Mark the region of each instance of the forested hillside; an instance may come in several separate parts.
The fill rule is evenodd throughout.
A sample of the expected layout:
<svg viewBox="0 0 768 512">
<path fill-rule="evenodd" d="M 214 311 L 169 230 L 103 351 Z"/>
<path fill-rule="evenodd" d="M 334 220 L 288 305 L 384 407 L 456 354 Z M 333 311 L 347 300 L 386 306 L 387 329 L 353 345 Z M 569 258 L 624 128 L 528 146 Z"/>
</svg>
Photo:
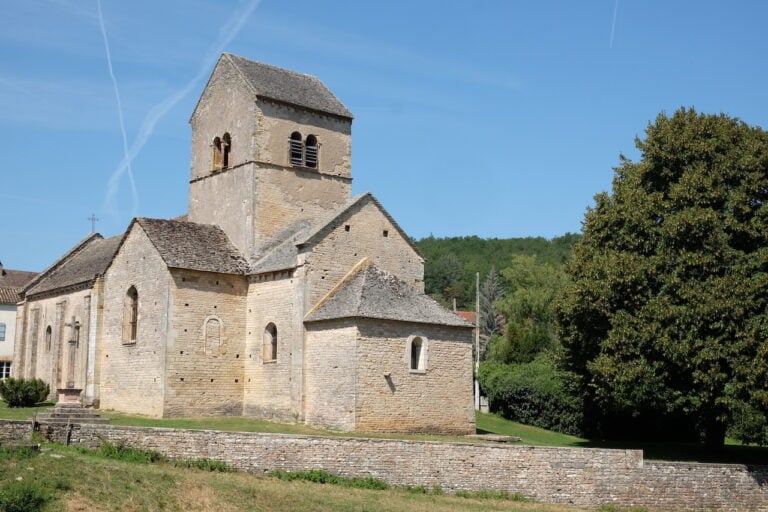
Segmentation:
<svg viewBox="0 0 768 512">
<path fill-rule="evenodd" d="M 557 266 L 563 263 L 570 254 L 572 245 L 581 237 L 577 234 L 569 233 L 549 240 L 542 237 L 513 238 L 503 239 L 483 239 L 476 236 L 443 238 L 436 238 L 432 236 L 419 240 L 415 243 L 426 259 L 425 272 L 425 289 L 428 294 L 449 305 L 456 297 L 458 309 L 474 309 L 475 291 L 475 273 L 480 272 L 481 279 L 485 279 L 492 268 L 499 272 L 509 266 L 514 256 L 521 255 L 535 256 L 537 262 Z"/>
</svg>

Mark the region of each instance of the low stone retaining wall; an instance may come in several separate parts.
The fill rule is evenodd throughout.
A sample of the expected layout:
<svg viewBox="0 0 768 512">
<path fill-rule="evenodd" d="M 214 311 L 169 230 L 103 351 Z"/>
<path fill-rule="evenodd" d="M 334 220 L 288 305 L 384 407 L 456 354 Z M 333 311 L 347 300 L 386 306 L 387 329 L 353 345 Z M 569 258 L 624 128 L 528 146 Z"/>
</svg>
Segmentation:
<svg viewBox="0 0 768 512">
<path fill-rule="evenodd" d="M 44 425 L 38 425 L 39 432 L 49 440 L 94 448 L 105 442 L 158 451 L 169 457 L 185 459 L 208 458 L 222 461 L 242 471 L 259 474 L 274 469 L 292 471 L 321 468 L 335 474 L 351 477 L 373 476 L 394 485 L 439 485 L 448 492 L 459 490 L 503 490 L 513 493 L 517 492 L 541 502 L 590 506 L 609 504 L 667 510 L 743 510 L 768 511 L 768 466 L 753 467 L 742 465 L 677 463 L 644 463 L 641 451 L 632 450 L 580 449 L 346 438 L 94 425 Z M 31 422 L 0 421 L 0 441 L 31 435 Z"/>
</svg>

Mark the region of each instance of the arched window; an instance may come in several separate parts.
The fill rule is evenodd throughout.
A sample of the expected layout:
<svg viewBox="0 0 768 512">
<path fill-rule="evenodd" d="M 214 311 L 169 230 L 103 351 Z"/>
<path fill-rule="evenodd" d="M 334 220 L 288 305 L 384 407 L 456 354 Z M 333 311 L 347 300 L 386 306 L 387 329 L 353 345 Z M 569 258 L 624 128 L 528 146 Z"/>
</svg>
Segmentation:
<svg viewBox="0 0 768 512">
<path fill-rule="evenodd" d="M 227 131 L 222 137 L 221 145 L 222 161 L 222 168 L 229 168 L 229 157 L 231 149 L 231 136 Z"/>
<path fill-rule="evenodd" d="M 216 354 L 221 344 L 221 320 L 215 317 L 209 317 L 204 324 L 204 351 L 206 355 L 211 355 Z"/>
<path fill-rule="evenodd" d="M 45 348 L 46 352 L 50 352 L 52 343 L 52 328 L 49 324 L 46 329 L 45 334 Z"/>
<path fill-rule="evenodd" d="M 407 339 L 406 354 L 406 358 L 408 362 L 410 371 L 416 373 L 422 373 L 426 372 L 427 364 L 427 357 L 428 341 L 426 337 L 417 335 L 412 335 Z"/>
<path fill-rule="evenodd" d="M 223 160 L 222 143 L 221 138 L 217 136 L 213 139 L 212 146 L 212 170 L 221 170 L 223 166 Z"/>
<path fill-rule="evenodd" d="M 278 333 L 275 324 L 270 322 L 265 329 L 263 339 L 263 360 L 264 362 L 277 360 L 277 349 Z"/>
<path fill-rule="evenodd" d="M 135 287 L 131 286 L 126 293 L 124 307 L 123 334 L 123 343 L 135 343 L 137 339 L 138 315 L 139 298 L 138 293 Z"/>
<path fill-rule="evenodd" d="M 309 135 L 306 140 L 305 147 L 305 166 L 311 168 L 316 168 L 318 160 L 318 151 L 317 138 L 313 135 Z"/>
<path fill-rule="evenodd" d="M 290 161 L 291 165 L 298 166 L 303 165 L 303 152 L 302 137 L 299 132 L 292 132 L 289 142 L 289 153 Z"/>
</svg>

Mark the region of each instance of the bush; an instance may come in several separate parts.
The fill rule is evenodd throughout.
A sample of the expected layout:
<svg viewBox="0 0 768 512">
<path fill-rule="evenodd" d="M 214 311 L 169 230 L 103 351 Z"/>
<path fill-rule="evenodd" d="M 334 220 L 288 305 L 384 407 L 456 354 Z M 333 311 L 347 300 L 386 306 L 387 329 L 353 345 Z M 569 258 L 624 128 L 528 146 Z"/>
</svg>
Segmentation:
<svg viewBox="0 0 768 512">
<path fill-rule="evenodd" d="M 582 434 L 583 414 L 583 404 L 575 389 L 573 377 L 568 373 L 558 370 L 551 355 L 542 352 L 530 363 L 511 364 L 485 363 L 481 365 L 478 376 L 480 384 L 488 397 L 491 411 L 500 413 L 505 418 L 522 423 L 573 435 Z"/>
<path fill-rule="evenodd" d="M 199 469 L 200 470 L 214 472 L 234 472 L 235 469 L 223 462 L 216 460 L 204 458 L 188 460 L 177 460 L 172 463 L 175 467 Z"/>
<path fill-rule="evenodd" d="M 147 450 L 127 447 L 122 444 L 114 444 L 106 442 L 99 446 L 95 453 L 101 456 L 112 459 L 135 463 L 149 463 L 162 462 L 166 460 L 165 456 L 158 452 L 153 450 Z"/>
<path fill-rule="evenodd" d="M 518 492 L 512 493 L 505 491 L 498 491 L 486 490 L 474 491 L 460 490 L 455 493 L 455 496 L 472 499 L 483 499 L 504 500 L 520 502 L 528 502 L 533 501 Z"/>
<path fill-rule="evenodd" d="M 279 470 L 271 471 L 266 475 L 288 481 L 300 480 L 325 484 L 332 484 L 347 487 L 380 490 L 385 490 L 389 488 L 388 484 L 382 480 L 373 477 L 359 478 L 347 478 L 334 475 L 322 469 L 313 469 L 313 470 L 294 472 L 288 472 Z"/>
<path fill-rule="evenodd" d="M 765 414 L 747 405 L 743 405 L 736 408 L 727 432 L 727 436 L 738 440 L 744 443 L 753 443 L 762 446 L 768 446 L 768 422 Z"/>
<path fill-rule="evenodd" d="M 4 380 L 0 380 L 0 394 L 9 407 L 30 407 L 45 400 L 50 392 L 49 385 L 40 379 L 33 379 L 29 380 L 9 378 Z"/>
<path fill-rule="evenodd" d="M 43 505 L 52 498 L 50 495 L 41 485 L 36 482 L 16 481 L 5 483 L 0 489 L 0 510 L 7 512 L 36 512 L 42 509 Z"/>
</svg>

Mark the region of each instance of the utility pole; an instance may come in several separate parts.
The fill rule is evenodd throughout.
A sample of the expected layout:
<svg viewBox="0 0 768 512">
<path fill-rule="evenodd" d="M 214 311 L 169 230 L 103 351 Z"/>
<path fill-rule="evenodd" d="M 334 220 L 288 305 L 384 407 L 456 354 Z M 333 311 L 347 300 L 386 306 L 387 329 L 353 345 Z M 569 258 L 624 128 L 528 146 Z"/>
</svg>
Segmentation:
<svg viewBox="0 0 768 512">
<path fill-rule="evenodd" d="M 480 393 L 478 377 L 480 353 L 480 347 L 479 343 L 480 337 L 480 297 L 479 292 L 480 288 L 479 284 L 480 278 L 480 273 L 476 271 L 476 294 L 475 337 L 475 348 L 476 358 L 474 372 L 474 388 L 475 410 L 480 410 Z"/>
</svg>

